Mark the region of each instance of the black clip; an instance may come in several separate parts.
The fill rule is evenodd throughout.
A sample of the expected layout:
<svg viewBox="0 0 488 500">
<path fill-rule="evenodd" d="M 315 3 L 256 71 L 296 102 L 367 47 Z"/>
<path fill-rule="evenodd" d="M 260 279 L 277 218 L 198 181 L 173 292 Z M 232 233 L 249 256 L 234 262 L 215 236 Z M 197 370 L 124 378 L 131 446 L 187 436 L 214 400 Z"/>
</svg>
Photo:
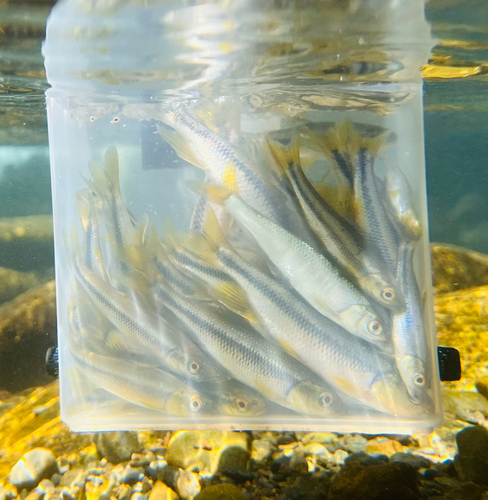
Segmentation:
<svg viewBox="0 0 488 500">
<path fill-rule="evenodd" d="M 461 372 L 462 374 L 460 355 L 458 350 L 452 347 L 438 346 L 437 351 L 438 351 L 439 371 L 441 381 L 457 381 L 461 379 Z"/>
<path fill-rule="evenodd" d="M 59 354 L 58 347 L 50 347 L 46 353 L 46 370 L 49 375 L 56 378 L 59 377 Z"/>
</svg>

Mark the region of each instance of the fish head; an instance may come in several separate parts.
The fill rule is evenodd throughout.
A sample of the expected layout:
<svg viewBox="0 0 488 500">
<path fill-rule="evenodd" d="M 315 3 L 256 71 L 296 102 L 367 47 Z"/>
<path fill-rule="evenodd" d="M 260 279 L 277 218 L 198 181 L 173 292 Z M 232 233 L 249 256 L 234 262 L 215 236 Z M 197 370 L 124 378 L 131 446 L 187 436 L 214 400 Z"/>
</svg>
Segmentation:
<svg viewBox="0 0 488 500">
<path fill-rule="evenodd" d="M 385 344 L 387 339 L 385 329 L 385 321 L 370 308 L 362 305 L 357 305 L 347 310 L 348 312 L 346 326 L 358 336 L 369 342 L 377 345 L 381 345 Z"/>
<path fill-rule="evenodd" d="M 404 310 L 406 306 L 404 297 L 392 283 L 393 280 L 387 280 L 378 274 L 369 274 L 359 279 L 358 282 L 359 286 L 377 301 L 381 304 L 389 309 L 399 312 Z"/>
<path fill-rule="evenodd" d="M 185 350 L 176 349 L 171 352 L 165 360 L 171 370 L 185 377 L 189 381 L 199 382 L 208 381 L 215 381 L 227 379 L 228 375 L 216 363 L 211 361 L 207 355 L 200 350 L 194 345 L 190 344 L 185 346 Z"/>
<path fill-rule="evenodd" d="M 382 411 L 401 417 L 414 418 L 424 415 L 433 408 L 429 405 L 420 405 L 413 403 L 401 379 L 395 374 L 390 374 L 375 381 L 371 389 L 371 393 L 375 399 L 375 406 Z"/>
<path fill-rule="evenodd" d="M 427 393 L 428 385 L 427 375 L 425 363 L 415 356 L 407 356 L 397 359 L 397 362 L 400 373 L 409 395 L 413 403 L 419 404 L 426 400 L 428 397 Z"/>
<path fill-rule="evenodd" d="M 347 409 L 341 400 L 334 391 L 322 385 L 318 385 L 310 381 L 306 381 L 298 384 L 290 391 L 286 399 L 293 409 L 298 412 L 307 415 L 322 417 L 334 414 L 342 414 L 347 413 Z"/>
<path fill-rule="evenodd" d="M 234 384 L 232 380 L 219 386 L 219 392 L 218 413 L 232 415 L 237 415 L 250 417 L 263 414 L 267 406 L 265 398 L 255 391 L 242 384 Z"/>
<path fill-rule="evenodd" d="M 188 388 L 176 391 L 172 394 L 166 403 L 165 408 L 165 412 L 175 415 L 185 417 L 189 417 L 194 415 L 209 414 L 214 414 L 216 405 L 212 398 L 197 391 L 189 387 Z"/>
</svg>

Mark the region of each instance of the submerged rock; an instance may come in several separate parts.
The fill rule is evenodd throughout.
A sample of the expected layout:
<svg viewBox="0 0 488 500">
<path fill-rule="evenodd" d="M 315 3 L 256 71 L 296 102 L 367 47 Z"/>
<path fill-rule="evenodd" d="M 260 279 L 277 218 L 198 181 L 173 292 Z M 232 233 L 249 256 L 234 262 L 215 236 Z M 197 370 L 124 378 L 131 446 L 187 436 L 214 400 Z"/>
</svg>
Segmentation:
<svg viewBox="0 0 488 500">
<path fill-rule="evenodd" d="M 53 220 L 51 215 L 30 215 L 32 216 L 9 218 L 0 218 L 0 240 L 8 242 L 16 240 L 53 241 Z"/>
<path fill-rule="evenodd" d="M 179 500 L 178 495 L 174 491 L 161 481 L 157 481 L 154 486 L 149 495 L 148 500 Z"/>
<path fill-rule="evenodd" d="M 250 457 L 249 448 L 249 439 L 247 434 L 238 432 L 200 431 L 178 431 L 172 437 L 169 442 L 165 457 L 168 464 L 184 469 L 196 467 L 201 472 L 208 472 L 213 474 L 218 470 L 224 473 L 235 472 L 246 469 Z"/>
<path fill-rule="evenodd" d="M 0 267 L 0 304 L 9 301 L 24 292 L 39 285 L 40 283 L 39 277 L 34 273 L 26 273 L 6 268 Z"/>
<path fill-rule="evenodd" d="M 488 284 L 488 255 L 483 254 L 453 245 L 441 244 L 433 243 L 431 248 L 434 288 L 435 293 L 445 293 L 479 286 Z"/>
<path fill-rule="evenodd" d="M 43 448 L 35 448 L 24 455 L 13 467 L 9 476 L 10 483 L 18 488 L 18 490 L 25 488 L 31 489 L 38 485 L 40 481 L 53 475 L 57 470 L 56 458 L 50 450 Z"/>
<path fill-rule="evenodd" d="M 362 466 L 354 461 L 345 465 L 332 481 L 328 495 L 328 500 L 420 500 L 421 496 L 418 486 L 418 479 L 416 470 L 409 465 L 402 463 L 396 463 L 384 465 L 378 465 Z"/>
<path fill-rule="evenodd" d="M 122 462 L 130 460 L 132 453 L 141 451 L 141 446 L 136 432 L 105 432 L 96 435 L 96 444 L 99 455 L 105 458 L 113 464 L 118 464 Z"/>
<path fill-rule="evenodd" d="M 241 490 L 234 485 L 226 483 L 209 486 L 202 491 L 196 498 L 195 500 L 247 500 L 246 495 L 245 497 Z"/>
<path fill-rule="evenodd" d="M 34 385 L 38 386 L 51 380 L 45 370 L 45 354 L 47 349 L 56 343 L 56 323 L 55 290 L 54 280 L 30 290 L 18 296 L 14 299 L 0 306 L 0 367 L 0 388 L 5 388 L 11 391 L 18 391 Z"/>
<path fill-rule="evenodd" d="M 450 387 L 462 388 L 471 386 L 472 387 L 482 372 L 481 368 L 488 363 L 488 352 L 486 348 L 488 327 L 488 286 L 436 295 L 434 304 L 438 340 L 439 344 L 457 348 L 460 352 L 463 373 L 461 381 L 447 384 Z"/>
<path fill-rule="evenodd" d="M 488 487 L 488 430 L 480 426 L 468 427 L 458 433 L 456 437 L 459 453 L 455 460 L 456 468 L 462 479 L 476 483 L 476 484 Z"/>
</svg>

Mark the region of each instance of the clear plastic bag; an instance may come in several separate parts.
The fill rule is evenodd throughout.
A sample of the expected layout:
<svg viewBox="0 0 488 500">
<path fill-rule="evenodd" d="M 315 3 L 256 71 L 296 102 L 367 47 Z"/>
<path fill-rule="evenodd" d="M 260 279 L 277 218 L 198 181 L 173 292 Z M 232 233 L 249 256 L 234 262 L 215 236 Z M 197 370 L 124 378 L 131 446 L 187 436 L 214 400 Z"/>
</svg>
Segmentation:
<svg viewBox="0 0 488 500">
<path fill-rule="evenodd" d="M 420 1 L 401 6 L 396 2 L 313 2 L 292 9 L 287 2 L 264 6 L 256 2 L 155 3 L 63 1 L 53 10 L 44 47 L 48 78 L 52 86 L 47 96 L 54 203 L 62 419 L 74 430 L 151 428 L 324 429 L 339 431 L 426 432 L 441 420 L 441 407 L 431 289 L 422 126 L 422 88 L 418 69 L 432 46 Z"/>
</svg>

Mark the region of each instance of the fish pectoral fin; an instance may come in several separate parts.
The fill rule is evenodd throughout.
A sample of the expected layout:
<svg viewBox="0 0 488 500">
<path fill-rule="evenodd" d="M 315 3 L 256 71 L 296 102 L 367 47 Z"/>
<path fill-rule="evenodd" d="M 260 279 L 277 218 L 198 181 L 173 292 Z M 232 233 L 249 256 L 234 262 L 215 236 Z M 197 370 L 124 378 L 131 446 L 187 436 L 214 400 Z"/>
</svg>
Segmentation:
<svg viewBox="0 0 488 500">
<path fill-rule="evenodd" d="M 332 378 L 337 387 L 345 393 L 345 394 L 350 395 L 355 394 L 357 393 L 357 389 L 355 385 L 350 381 L 338 376 L 333 376 Z"/>
<path fill-rule="evenodd" d="M 298 359 L 300 359 L 300 357 L 289 343 L 282 339 L 278 339 L 278 342 L 281 347 L 289 354 L 294 357 Z"/>
<path fill-rule="evenodd" d="M 122 352 L 127 351 L 126 343 L 127 341 L 126 336 L 119 330 L 112 330 L 107 334 L 106 341 L 106 345 L 108 349 L 114 353 L 118 353 Z"/>
<path fill-rule="evenodd" d="M 339 316 L 336 311 L 335 311 L 320 297 L 315 296 L 317 297 L 314 297 L 314 300 L 321 309 L 328 312 L 328 314 L 335 317 L 339 317 Z"/>
<path fill-rule="evenodd" d="M 162 126 L 158 126 L 158 131 L 169 145 L 171 146 L 182 159 L 195 166 L 199 168 L 204 170 L 204 168 L 201 164 L 201 161 L 197 158 L 192 149 L 189 143 L 177 132 L 173 130 L 168 129 Z"/>
<path fill-rule="evenodd" d="M 217 300 L 226 306 L 230 310 L 245 318 L 252 323 L 257 322 L 258 319 L 248 300 L 247 294 L 240 286 L 233 282 L 224 282 L 215 286 L 214 290 L 214 294 Z"/>
<path fill-rule="evenodd" d="M 264 383 L 257 379 L 253 379 L 253 383 L 257 390 L 262 394 L 268 399 L 272 401 L 274 401 L 277 399 L 282 399 L 276 394 L 267 386 Z"/>
</svg>

